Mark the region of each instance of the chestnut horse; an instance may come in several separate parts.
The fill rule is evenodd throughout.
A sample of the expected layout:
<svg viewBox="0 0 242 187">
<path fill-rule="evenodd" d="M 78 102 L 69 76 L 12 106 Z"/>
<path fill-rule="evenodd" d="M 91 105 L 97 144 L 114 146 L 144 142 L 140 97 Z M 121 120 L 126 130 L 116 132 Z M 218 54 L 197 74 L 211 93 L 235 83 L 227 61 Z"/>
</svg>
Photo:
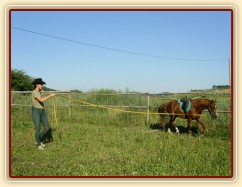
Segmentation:
<svg viewBox="0 0 242 187">
<path fill-rule="evenodd" d="M 168 132 L 170 132 L 170 128 L 175 128 L 177 133 L 179 133 L 178 129 L 174 124 L 176 117 L 181 117 L 179 118 L 187 119 L 188 126 L 187 127 L 188 132 L 190 132 L 191 124 L 191 120 L 195 120 L 200 124 L 201 124 L 203 129 L 202 133 L 204 134 L 206 129 L 204 122 L 202 122 L 200 118 L 203 111 L 206 109 L 208 110 L 212 118 L 217 118 L 216 107 L 216 102 L 215 100 L 203 99 L 190 99 L 190 110 L 186 112 L 182 110 L 181 109 L 179 102 L 178 101 L 180 100 L 173 100 L 169 102 L 163 104 L 159 107 L 158 112 L 158 113 L 162 113 L 160 114 L 162 121 L 163 122 L 164 122 L 164 118 L 166 114 L 163 113 L 168 113 L 169 117 L 170 116 Z"/>
</svg>

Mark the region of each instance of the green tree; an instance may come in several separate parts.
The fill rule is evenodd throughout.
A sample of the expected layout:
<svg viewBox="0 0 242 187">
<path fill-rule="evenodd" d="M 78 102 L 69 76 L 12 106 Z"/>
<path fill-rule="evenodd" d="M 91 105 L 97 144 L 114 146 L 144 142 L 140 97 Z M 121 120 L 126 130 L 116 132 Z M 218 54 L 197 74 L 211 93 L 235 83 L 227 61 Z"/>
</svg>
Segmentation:
<svg viewBox="0 0 242 187">
<path fill-rule="evenodd" d="M 11 70 L 12 77 L 11 84 L 11 90 L 18 91 L 26 91 L 33 90 L 33 86 L 32 83 L 34 79 L 28 75 L 23 71 L 21 70 L 20 70 L 15 69 Z"/>
<path fill-rule="evenodd" d="M 213 85 L 213 89 L 230 89 L 230 86 L 228 85 Z"/>
</svg>

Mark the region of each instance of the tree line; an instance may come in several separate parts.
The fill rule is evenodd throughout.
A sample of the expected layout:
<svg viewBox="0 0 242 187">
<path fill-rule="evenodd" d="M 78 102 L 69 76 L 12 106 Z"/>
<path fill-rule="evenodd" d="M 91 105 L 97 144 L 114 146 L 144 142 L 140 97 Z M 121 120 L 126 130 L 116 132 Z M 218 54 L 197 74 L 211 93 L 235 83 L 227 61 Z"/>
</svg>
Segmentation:
<svg viewBox="0 0 242 187">
<path fill-rule="evenodd" d="M 14 91 L 32 91 L 34 87 L 33 86 L 32 84 L 35 78 L 28 75 L 23 70 L 13 69 L 11 71 L 11 90 Z M 49 88 L 45 86 L 42 88 L 46 91 L 56 91 L 53 89 Z"/>
<path fill-rule="evenodd" d="M 213 85 L 213 89 L 230 89 L 230 86 L 228 85 Z"/>
<path fill-rule="evenodd" d="M 13 69 L 11 71 L 11 90 L 14 91 L 29 91 L 33 90 L 33 87 L 32 82 L 33 82 L 35 78 L 28 75 L 23 70 Z M 231 87 L 228 85 L 213 85 L 212 89 L 228 89 Z M 45 86 L 42 88 L 46 91 L 56 91 L 53 89 L 49 88 Z M 75 89 L 70 91 L 77 92 L 81 92 L 80 90 Z M 193 91 L 200 91 L 198 90 L 190 90 Z"/>
</svg>

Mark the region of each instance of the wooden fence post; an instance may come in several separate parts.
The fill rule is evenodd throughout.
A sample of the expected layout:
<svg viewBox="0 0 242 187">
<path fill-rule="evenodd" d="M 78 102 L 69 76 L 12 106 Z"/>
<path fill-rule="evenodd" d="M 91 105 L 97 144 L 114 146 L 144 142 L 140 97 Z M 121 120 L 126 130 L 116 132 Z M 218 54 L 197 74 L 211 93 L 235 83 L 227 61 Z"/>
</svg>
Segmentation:
<svg viewBox="0 0 242 187">
<path fill-rule="evenodd" d="M 150 101 L 150 97 L 148 92 L 147 99 L 147 117 L 146 122 L 148 126 L 149 120 L 149 113 Z"/>
<path fill-rule="evenodd" d="M 71 92 L 69 92 L 69 117 L 71 117 L 71 103 L 72 105 L 71 98 Z"/>
</svg>

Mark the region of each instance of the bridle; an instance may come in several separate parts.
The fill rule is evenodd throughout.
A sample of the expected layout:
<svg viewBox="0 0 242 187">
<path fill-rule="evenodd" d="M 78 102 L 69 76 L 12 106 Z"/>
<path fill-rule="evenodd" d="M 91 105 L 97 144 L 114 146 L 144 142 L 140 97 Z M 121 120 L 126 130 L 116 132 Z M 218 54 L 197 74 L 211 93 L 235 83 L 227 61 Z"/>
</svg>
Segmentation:
<svg viewBox="0 0 242 187">
<path fill-rule="evenodd" d="M 210 114 L 214 119 L 215 117 L 216 119 L 217 115 L 214 111 L 213 113 L 211 109 L 211 104 L 209 104 L 208 110 Z"/>
</svg>

